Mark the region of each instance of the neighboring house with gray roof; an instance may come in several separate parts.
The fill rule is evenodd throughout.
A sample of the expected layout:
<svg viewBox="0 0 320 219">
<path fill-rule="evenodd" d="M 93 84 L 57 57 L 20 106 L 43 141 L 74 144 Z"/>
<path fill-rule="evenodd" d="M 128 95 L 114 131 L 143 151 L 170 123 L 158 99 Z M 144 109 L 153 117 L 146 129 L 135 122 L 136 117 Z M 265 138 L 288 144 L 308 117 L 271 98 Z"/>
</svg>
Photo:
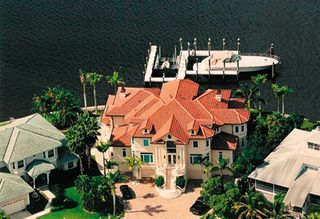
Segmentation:
<svg viewBox="0 0 320 219">
<path fill-rule="evenodd" d="M 65 170 L 72 169 L 77 166 L 77 157 L 66 149 L 65 145 L 66 143 L 64 134 L 56 128 L 39 114 L 35 114 L 15 120 L 4 126 L 0 127 L 0 169 L 6 167 L 10 173 L 16 174 L 33 183 L 34 187 L 36 186 L 36 180 L 41 181 L 41 183 L 49 183 L 49 175 L 51 170 L 58 168 Z M 59 154 L 63 154 L 63 157 L 59 158 Z M 64 157 L 69 157 L 69 159 L 65 159 Z"/>
<path fill-rule="evenodd" d="M 17 175 L 8 173 L 1 173 L 0 171 L 0 209 L 4 210 L 7 214 L 11 214 L 22 210 L 26 208 L 26 206 L 30 204 L 29 194 L 33 191 L 32 187 L 21 178 Z"/>
<path fill-rule="evenodd" d="M 306 212 L 312 206 L 320 206 L 320 126 L 310 132 L 297 129 L 294 129 L 280 144 L 264 161 L 264 164 L 256 168 L 248 177 L 254 180 L 256 190 L 261 191 L 267 197 L 273 199 L 274 195 L 284 191 L 286 194 L 284 201 L 287 206 L 291 207 L 296 211 L 301 212 Z"/>
</svg>

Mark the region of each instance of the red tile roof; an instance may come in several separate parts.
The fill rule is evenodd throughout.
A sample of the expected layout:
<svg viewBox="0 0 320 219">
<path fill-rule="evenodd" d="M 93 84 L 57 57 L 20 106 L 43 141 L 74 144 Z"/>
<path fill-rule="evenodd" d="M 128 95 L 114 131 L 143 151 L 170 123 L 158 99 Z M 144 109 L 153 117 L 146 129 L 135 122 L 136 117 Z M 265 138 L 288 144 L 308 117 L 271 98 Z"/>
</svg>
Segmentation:
<svg viewBox="0 0 320 219">
<path fill-rule="evenodd" d="M 119 87 L 116 97 L 109 97 L 103 117 L 101 121 L 106 122 L 108 117 L 113 116 L 121 116 L 124 118 L 123 123 L 137 127 L 131 132 L 134 137 L 150 137 L 153 141 L 157 141 L 168 134 L 170 134 L 186 145 L 190 139 L 205 139 L 214 136 L 215 132 L 210 128 L 213 126 L 220 126 L 226 124 L 239 124 L 246 123 L 249 119 L 250 115 L 249 111 L 243 109 L 245 100 L 242 98 L 230 98 L 231 94 L 231 90 L 219 90 L 221 97 L 221 101 L 216 96 L 217 90 L 212 89 L 207 91 L 199 97 L 195 98 L 198 93 L 199 85 L 192 80 L 176 80 L 163 84 L 162 89 L 154 88 L 125 88 L 125 97 L 121 97 Z M 115 128 L 114 133 L 115 139 L 120 139 L 119 135 L 124 133 Z M 145 135 L 142 129 L 147 129 L 153 133 Z M 190 130 L 194 130 L 197 135 L 190 135 Z"/>
<path fill-rule="evenodd" d="M 238 139 L 237 137 L 228 133 L 223 132 L 219 132 L 221 133 L 216 134 L 212 141 L 211 145 L 211 149 L 214 150 L 235 150 L 237 149 L 237 145 Z"/>
</svg>

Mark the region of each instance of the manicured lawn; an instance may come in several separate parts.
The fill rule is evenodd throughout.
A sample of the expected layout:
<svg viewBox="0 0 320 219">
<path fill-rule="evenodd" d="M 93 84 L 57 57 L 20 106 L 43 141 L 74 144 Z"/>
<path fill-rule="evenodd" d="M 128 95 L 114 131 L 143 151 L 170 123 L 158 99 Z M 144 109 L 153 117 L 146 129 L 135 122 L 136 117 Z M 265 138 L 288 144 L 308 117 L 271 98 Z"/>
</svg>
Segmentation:
<svg viewBox="0 0 320 219">
<path fill-rule="evenodd" d="M 74 208 L 64 209 L 60 211 L 50 213 L 39 218 L 44 219 L 64 219 L 62 218 L 69 219 L 80 219 L 78 218 L 84 219 L 107 218 L 104 216 L 99 215 L 101 214 L 95 213 L 88 213 L 83 210 L 83 207 L 80 200 L 80 195 L 76 192 L 74 187 L 70 187 L 65 190 L 66 192 L 66 196 L 70 198 L 78 204 Z"/>
</svg>

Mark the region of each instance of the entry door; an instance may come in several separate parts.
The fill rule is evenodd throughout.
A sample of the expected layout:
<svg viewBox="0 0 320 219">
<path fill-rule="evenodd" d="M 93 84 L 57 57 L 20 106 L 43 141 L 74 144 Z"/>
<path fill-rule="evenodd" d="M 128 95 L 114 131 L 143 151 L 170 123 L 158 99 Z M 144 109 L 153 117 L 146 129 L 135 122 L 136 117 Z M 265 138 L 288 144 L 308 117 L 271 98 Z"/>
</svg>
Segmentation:
<svg viewBox="0 0 320 219">
<path fill-rule="evenodd" d="M 176 163 L 176 154 L 169 153 L 168 156 L 168 164 L 171 165 L 175 165 Z"/>
</svg>

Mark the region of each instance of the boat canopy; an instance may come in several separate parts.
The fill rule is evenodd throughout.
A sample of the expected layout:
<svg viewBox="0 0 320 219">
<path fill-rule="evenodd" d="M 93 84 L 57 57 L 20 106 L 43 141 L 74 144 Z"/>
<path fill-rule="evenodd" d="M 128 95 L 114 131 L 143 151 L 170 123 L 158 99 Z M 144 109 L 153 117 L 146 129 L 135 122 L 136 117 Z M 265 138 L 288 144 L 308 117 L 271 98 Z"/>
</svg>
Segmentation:
<svg viewBox="0 0 320 219">
<path fill-rule="evenodd" d="M 200 65 L 202 70 L 209 70 L 209 61 L 210 63 L 210 69 L 213 69 L 215 65 L 219 64 L 217 63 L 221 63 L 225 60 L 232 60 L 232 58 L 235 54 L 231 51 L 215 51 L 213 54 L 207 57 L 203 60 L 201 61 Z"/>
</svg>

